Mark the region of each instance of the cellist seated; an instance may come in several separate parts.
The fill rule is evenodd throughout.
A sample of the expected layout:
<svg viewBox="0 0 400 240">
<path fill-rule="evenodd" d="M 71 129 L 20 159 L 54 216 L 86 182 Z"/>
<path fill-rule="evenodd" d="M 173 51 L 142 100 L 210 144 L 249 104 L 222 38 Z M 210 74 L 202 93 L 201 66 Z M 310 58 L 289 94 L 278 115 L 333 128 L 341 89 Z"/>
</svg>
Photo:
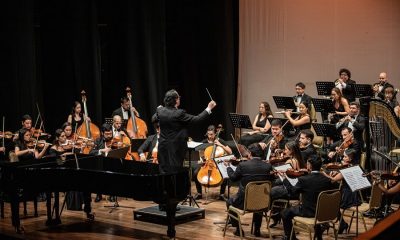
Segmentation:
<svg viewBox="0 0 400 240">
<path fill-rule="evenodd" d="M 217 134 L 216 129 L 214 125 L 210 125 L 207 130 L 206 134 L 207 138 L 202 141 L 202 143 L 211 143 L 215 144 L 216 148 L 215 155 L 214 157 L 220 157 L 224 155 L 228 155 L 232 154 L 232 150 L 226 143 L 223 139 L 219 138 L 217 138 Z M 194 171 L 194 175 L 193 173 L 195 184 L 196 184 L 197 194 L 195 195 L 195 199 L 201 199 L 202 197 L 202 184 L 199 182 L 197 177 L 203 163 L 200 163 Z M 227 179 L 224 179 L 222 183 L 221 182 L 220 195 L 220 200 L 223 200 L 227 184 Z M 204 158 L 206 159 L 210 158 L 211 152 L 207 153 L 207 148 L 204 154 Z M 209 147 L 211 151 L 213 146 L 209 146 Z"/>
</svg>

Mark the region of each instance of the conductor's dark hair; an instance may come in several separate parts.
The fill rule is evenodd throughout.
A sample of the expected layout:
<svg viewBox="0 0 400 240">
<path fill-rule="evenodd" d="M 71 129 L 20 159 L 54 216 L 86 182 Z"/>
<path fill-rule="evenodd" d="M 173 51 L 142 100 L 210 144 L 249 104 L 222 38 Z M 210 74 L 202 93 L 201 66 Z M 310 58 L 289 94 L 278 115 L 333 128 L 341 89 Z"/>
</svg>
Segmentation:
<svg viewBox="0 0 400 240">
<path fill-rule="evenodd" d="M 164 103 L 166 107 L 174 107 L 176 103 L 176 101 L 179 97 L 179 95 L 177 91 L 173 89 L 172 89 L 168 91 L 167 91 L 164 98 Z"/>
<path fill-rule="evenodd" d="M 253 157 L 262 157 L 264 154 L 264 152 L 262 148 L 259 143 L 253 143 L 248 146 L 248 149 Z"/>
<path fill-rule="evenodd" d="M 342 73 L 346 73 L 348 75 L 349 79 L 351 78 L 351 74 L 350 70 L 346 69 L 347 68 L 343 68 L 339 70 L 339 77 Z"/>
<path fill-rule="evenodd" d="M 104 123 L 101 128 L 101 130 L 103 133 L 107 131 L 112 131 L 112 126 L 110 124 L 106 123 Z"/>
</svg>

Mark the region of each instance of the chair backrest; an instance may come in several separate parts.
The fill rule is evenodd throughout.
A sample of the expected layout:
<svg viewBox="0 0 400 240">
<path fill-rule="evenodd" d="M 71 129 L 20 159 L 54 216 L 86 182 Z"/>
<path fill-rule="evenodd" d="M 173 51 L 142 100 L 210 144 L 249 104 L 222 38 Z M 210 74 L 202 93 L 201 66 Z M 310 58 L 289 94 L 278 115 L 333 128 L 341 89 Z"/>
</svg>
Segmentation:
<svg viewBox="0 0 400 240">
<path fill-rule="evenodd" d="M 317 223 L 321 222 L 334 221 L 336 220 L 339 212 L 340 211 L 341 193 L 339 189 L 333 189 L 335 190 L 330 190 L 324 191 L 319 194 L 318 199 L 315 218 Z"/>
<path fill-rule="evenodd" d="M 310 117 L 312 122 L 317 122 L 317 114 L 314 106 L 312 102 L 311 104 L 310 109 Z"/>
<path fill-rule="evenodd" d="M 379 208 L 380 208 L 382 199 L 382 191 L 379 187 L 378 184 L 373 184 L 371 190 L 371 194 L 369 204 L 370 209 Z"/>
<path fill-rule="evenodd" d="M 243 211 L 248 211 L 250 212 L 263 210 L 268 208 L 270 204 L 270 194 L 272 186 L 271 182 L 269 181 L 252 181 L 254 182 L 249 182 L 246 186 L 245 192 L 244 207 Z"/>
<path fill-rule="evenodd" d="M 317 136 L 317 135 L 313 126 L 312 125 L 310 130 L 313 132 L 314 136 L 312 143 L 315 147 L 322 148 L 324 141 L 324 137 L 321 136 Z"/>
</svg>

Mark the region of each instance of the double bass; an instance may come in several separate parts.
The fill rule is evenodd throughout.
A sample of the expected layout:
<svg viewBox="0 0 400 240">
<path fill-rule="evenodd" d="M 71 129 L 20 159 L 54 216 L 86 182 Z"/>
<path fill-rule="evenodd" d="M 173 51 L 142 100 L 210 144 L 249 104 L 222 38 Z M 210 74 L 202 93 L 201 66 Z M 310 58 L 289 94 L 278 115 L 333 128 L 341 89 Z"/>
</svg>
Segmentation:
<svg viewBox="0 0 400 240">
<path fill-rule="evenodd" d="M 126 89 L 127 97 L 129 100 L 129 105 L 130 113 L 131 117 L 129 119 L 127 123 L 127 131 L 133 133 L 132 139 L 145 139 L 147 136 L 148 131 L 146 123 L 141 119 L 135 116 L 133 109 L 131 89 L 128 86 Z M 129 151 L 128 154 L 130 154 L 134 160 L 139 161 L 140 159 L 139 155 L 137 152 L 133 152 Z"/>
<path fill-rule="evenodd" d="M 99 128 L 88 119 L 88 114 L 86 100 L 87 102 L 86 94 L 84 90 L 83 89 L 81 93 L 82 99 L 82 104 L 83 102 L 85 116 L 84 117 L 84 124 L 83 124 L 78 128 L 77 132 L 78 138 L 80 138 L 86 140 L 85 146 L 83 150 L 84 155 L 85 154 L 89 154 L 93 146 L 94 140 L 99 137 L 100 137 L 100 132 Z"/>
<path fill-rule="evenodd" d="M 219 157 L 223 155 L 225 151 L 221 148 L 223 147 L 218 146 L 214 143 L 213 145 L 206 148 L 204 154 L 206 161 L 199 171 L 197 175 L 197 179 L 202 185 L 206 185 L 208 187 L 212 187 L 220 185 L 223 180 L 222 176 L 215 162 L 215 157 Z M 219 129 L 216 136 L 216 140 L 217 138 L 218 140 L 221 129 Z"/>
</svg>

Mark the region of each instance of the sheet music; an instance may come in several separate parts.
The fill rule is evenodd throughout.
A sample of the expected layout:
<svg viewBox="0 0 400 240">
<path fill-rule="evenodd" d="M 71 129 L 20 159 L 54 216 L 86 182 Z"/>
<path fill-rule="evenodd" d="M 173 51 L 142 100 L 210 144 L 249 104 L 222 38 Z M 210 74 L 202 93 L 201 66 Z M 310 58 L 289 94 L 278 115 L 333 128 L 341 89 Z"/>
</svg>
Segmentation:
<svg viewBox="0 0 400 240">
<path fill-rule="evenodd" d="M 345 180 L 350 187 L 352 191 L 353 192 L 370 187 L 371 187 L 371 184 L 366 177 L 363 176 L 363 172 L 361 168 L 358 166 L 355 166 L 340 170 Z"/>
<path fill-rule="evenodd" d="M 215 162 L 217 163 L 218 170 L 219 169 L 221 174 L 224 179 L 229 178 L 228 174 L 227 173 L 227 166 L 224 165 L 224 161 L 227 160 L 229 160 L 235 156 L 233 155 L 226 155 L 228 156 L 218 157 L 220 158 L 215 158 Z M 233 171 L 236 171 L 237 166 L 233 166 L 231 163 L 229 167 L 231 167 Z"/>
<path fill-rule="evenodd" d="M 192 141 L 188 141 L 187 143 L 187 147 L 193 149 L 202 144 L 204 143 Z"/>
<path fill-rule="evenodd" d="M 287 169 L 291 169 L 293 167 L 289 164 L 284 164 L 284 165 L 273 167 L 275 170 L 280 171 L 286 172 Z M 297 178 L 292 178 L 286 177 L 289 182 L 292 186 L 295 186 L 297 184 L 298 180 Z M 283 177 L 279 175 L 279 179 L 280 177 L 281 181 L 283 181 Z"/>
</svg>

